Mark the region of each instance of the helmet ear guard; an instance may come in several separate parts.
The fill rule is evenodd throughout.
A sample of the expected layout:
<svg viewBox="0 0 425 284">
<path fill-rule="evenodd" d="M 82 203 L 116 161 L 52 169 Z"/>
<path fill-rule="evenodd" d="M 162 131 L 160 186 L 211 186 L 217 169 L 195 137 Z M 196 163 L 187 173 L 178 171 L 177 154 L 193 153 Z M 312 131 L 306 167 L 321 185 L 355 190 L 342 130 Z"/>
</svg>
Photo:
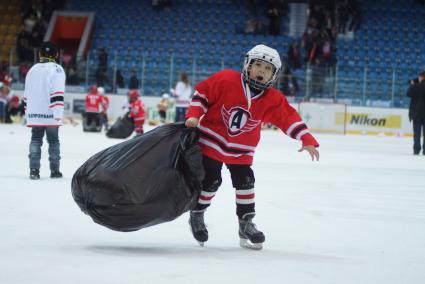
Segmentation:
<svg viewBox="0 0 425 284">
<path fill-rule="evenodd" d="M 268 88 L 274 84 L 282 67 L 282 65 L 279 54 L 276 50 L 267 46 L 263 45 L 257 45 L 247 52 L 244 62 L 243 69 L 243 78 L 246 83 L 251 87 L 258 90 L 264 90 Z M 272 64 L 274 67 L 272 78 L 266 83 L 259 82 L 250 78 L 249 73 L 251 66 L 256 60 L 260 60 Z"/>
</svg>

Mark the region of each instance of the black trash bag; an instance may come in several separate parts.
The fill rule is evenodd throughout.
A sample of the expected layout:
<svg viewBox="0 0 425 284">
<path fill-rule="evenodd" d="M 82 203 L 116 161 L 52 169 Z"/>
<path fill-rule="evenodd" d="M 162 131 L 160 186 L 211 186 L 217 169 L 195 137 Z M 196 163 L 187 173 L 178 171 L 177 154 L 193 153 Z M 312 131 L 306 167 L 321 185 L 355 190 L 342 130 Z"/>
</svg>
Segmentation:
<svg viewBox="0 0 425 284">
<path fill-rule="evenodd" d="M 99 113 L 95 113 L 85 112 L 81 114 L 83 118 L 82 121 L 83 131 L 86 132 L 100 132 L 102 128 L 101 119 L 101 114 Z"/>
<path fill-rule="evenodd" d="M 114 124 L 110 127 L 106 133 L 106 136 L 110 138 L 119 138 L 124 139 L 130 136 L 132 133 L 134 129 L 134 120 L 126 115 L 123 116 L 118 118 Z"/>
<path fill-rule="evenodd" d="M 142 135 L 106 149 L 92 157 L 80 167 L 74 175 L 72 181 L 72 196 L 82 211 L 90 216 L 94 222 L 114 230 L 126 232 L 132 231 L 172 220 L 196 206 L 205 173 L 202 164 L 202 154 L 198 143 L 198 134 L 196 129 L 190 128 L 185 128 L 183 124 L 169 124 L 157 128 Z"/>
</svg>

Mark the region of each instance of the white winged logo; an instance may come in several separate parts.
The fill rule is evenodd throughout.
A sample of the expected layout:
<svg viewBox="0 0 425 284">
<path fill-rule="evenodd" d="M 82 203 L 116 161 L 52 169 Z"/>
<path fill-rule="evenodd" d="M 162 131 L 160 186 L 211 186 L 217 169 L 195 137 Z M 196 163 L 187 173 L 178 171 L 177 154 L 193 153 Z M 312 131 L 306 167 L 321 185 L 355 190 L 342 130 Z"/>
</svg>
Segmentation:
<svg viewBox="0 0 425 284">
<path fill-rule="evenodd" d="M 223 105 L 221 111 L 223 121 L 227 127 L 229 136 L 236 136 L 244 132 L 249 132 L 255 129 L 261 122 L 260 120 L 255 120 L 251 119 L 251 113 L 248 111 L 240 107 L 234 107 L 229 110 L 227 110 Z"/>
</svg>

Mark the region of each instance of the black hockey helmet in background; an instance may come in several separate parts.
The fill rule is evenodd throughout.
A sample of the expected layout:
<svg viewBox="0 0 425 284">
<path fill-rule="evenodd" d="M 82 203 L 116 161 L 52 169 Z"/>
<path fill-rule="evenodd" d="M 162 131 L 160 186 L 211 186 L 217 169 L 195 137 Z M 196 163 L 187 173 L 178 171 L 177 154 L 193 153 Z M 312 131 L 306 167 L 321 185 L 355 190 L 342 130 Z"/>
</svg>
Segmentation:
<svg viewBox="0 0 425 284">
<path fill-rule="evenodd" d="M 40 47 L 39 54 L 40 52 L 40 58 L 56 59 L 58 56 L 58 51 L 56 45 L 52 42 L 43 42 Z"/>
</svg>

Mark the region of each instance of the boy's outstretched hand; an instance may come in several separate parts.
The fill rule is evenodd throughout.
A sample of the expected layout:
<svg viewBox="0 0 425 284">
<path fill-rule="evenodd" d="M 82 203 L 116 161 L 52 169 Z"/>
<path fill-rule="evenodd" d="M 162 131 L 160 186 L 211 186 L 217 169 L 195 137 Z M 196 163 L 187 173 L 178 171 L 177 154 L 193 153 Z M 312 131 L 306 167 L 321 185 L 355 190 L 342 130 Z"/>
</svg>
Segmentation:
<svg viewBox="0 0 425 284">
<path fill-rule="evenodd" d="M 316 161 L 319 161 L 319 152 L 315 147 L 311 145 L 306 145 L 308 146 L 304 146 L 297 152 L 301 152 L 305 150 L 309 153 L 313 162 L 316 158 Z"/>
<path fill-rule="evenodd" d="M 188 127 L 196 127 L 198 126 L 199 120 L 197 118 L 193 117 L 189 117 L 185 122 L 185 126 Z"/>
</svg>

